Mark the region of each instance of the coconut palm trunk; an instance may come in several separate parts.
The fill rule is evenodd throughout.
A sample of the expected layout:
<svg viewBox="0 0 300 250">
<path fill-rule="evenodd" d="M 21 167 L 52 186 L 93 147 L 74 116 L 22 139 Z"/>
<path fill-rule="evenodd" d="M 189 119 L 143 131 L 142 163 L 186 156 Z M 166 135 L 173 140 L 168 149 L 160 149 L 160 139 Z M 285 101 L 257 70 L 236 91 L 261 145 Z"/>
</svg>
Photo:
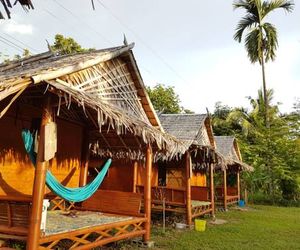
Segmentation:
<svg viewBox="0 0 300 250">
<path fill-rule="evenodd" d="M 269 106 L 267 95 L 266 79 L 265 72 L 265 62 L 264 57 L 262 57 L 261 64 L 262 74 L 263 88 L 263 92 L 265 107 L 265 115 L 264 113 L 265 120 L 265 124 L 268 129 L 270 126 L 268 111 L 268 104 Z"/>
</svg>

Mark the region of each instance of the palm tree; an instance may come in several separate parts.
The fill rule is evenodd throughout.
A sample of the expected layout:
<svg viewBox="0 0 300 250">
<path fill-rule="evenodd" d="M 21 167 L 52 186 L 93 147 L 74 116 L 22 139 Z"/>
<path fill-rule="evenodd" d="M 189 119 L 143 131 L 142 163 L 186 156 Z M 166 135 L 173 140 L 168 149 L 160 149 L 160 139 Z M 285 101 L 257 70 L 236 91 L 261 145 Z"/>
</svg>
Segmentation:
<svg viewBox="0 0 300 250">
<path fill-rule="evenodd" d="M 265 121 L 266 127 L 269 127 L 268 112 L 268 105 L 265 72 L 265 63 L 270 60 L 274 61 L 275 57 L 276 57 L 275 52 L 278 46 L 277 31 L 274 25 L 268 22 L 264 22 L 264 20 L 268 15 L 268 14 L 277 9 L 283 9 L 288 12 L 293 11 L 294 3 L 290 0 L 273 0 L 269 1 L 255 0 L 238 0 L 233 3 L 234 9 L 244 9 L 246 12 L 245 16 L 240 20 L 236 28 L 236 32 L 234 35 L 234 39 L 241 43 L 244 32 L 247 31 L 245 39 L 245 46 L 251 63 L 259 62 L 262 68 L 263 90 L 265 105 Z"/>
</svg>

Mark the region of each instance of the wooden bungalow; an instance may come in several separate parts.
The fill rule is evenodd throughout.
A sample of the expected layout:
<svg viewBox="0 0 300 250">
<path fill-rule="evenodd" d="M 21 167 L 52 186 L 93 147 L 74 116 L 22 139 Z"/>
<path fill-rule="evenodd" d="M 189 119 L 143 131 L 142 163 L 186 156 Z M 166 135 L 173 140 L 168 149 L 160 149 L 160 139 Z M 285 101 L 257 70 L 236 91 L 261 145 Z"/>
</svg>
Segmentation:
<svg viewBox="0 0 300 250">
<path fill-rule="evenodd" d="M 27 250 L 44 249 L 57 249 L 67 242 L 70 249 L 89 249 L 119 240 L 140 236 L 148 243 L 150 236 L 151 208 L 151 176 L 153 155 L 160 153 L 163 158 L 168 158 L 185 152 L 185 145 L 161 131 L 159 123 L 147 96 L 132 52 L 133 44 L 131 45 L 62 56 L 48 52 L 5 64 L 0 65 L 0 238 L 27 240 Z M 49 190 L 48 169 L 62 185 L 69 187 L 86 187 L 88 176 L 94 169 L 95 159 L 112 157 L 112 165 L 105 177 L 102 189 L 98 190 L 88 199 L 81 202 L 65 201 Z M 130 171 L 142 165 L 145 170 L 144 197 L 128 189 L 112 190 L 108 181 L 113 175 L 114 183 L 126 182 Z M 37 155 L 35 168 L 30 160 L 30 156 L 26 153 L 21 135 L 22 131 L 35 132 L 34 149 Z M 41 230 L 43 201 L 47 197 L 51 202 L 50 210 L 47 214 L 46 226 Z M 115 171 L 114 165 L 119 165 L 120 173 Z M 145 210 L 140 210 L 142 202 Z"/>
<path fill-rule="evenodd" d="M 214 150 L 215 144 L 210 119 L 208 115 L 196 114 L 161 114 L 159 118 L 164 129 L 168 133 L 183 141 L 186 146 L 186 150 L 185 157 L 166 161 L 159 160 L 154 164 L 151 183 L 152 189 L 152 210 L 162 211 L 162 210 L 186 214 L 186 222 L 190 226 L 193 218 L 206 214 L 210 214 L 214 215 L 214 183 L 213 178 L 214 164 L 218 163 L 222 166 L 222 159 Z M 143 176 L 144 169 L 140 168 L 136 170 L 136 176 L 135 191 L 139 193 L 143 193 L 145 180 Z"/>
<path fill-rule="evenodd" d="M 222 171 L 223 178 L 222 182 L 223 186 L 216 186 L 216 195 L 217 199 L 216 203 L 222 206 L 226 211 L 228 205 L 237 204 L 240 199 L 240 171 L 253 171 L 252 167 L 242 162 L 242 158 L 237 141 L 234 136 L 215 136 L 216 146 L 217 151 L 221 153 L 225 158 L 226 164 L 226 168 L 220 169 L 218 170 Z"/>
</svg>

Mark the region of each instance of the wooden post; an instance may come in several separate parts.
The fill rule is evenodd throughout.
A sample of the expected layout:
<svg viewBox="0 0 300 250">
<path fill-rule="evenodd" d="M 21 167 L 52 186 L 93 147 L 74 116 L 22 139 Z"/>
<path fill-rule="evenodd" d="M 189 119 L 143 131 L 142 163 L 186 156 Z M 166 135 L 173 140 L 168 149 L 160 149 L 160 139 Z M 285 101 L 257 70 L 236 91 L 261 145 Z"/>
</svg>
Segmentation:
<svg viewBox="0 0 300 250">
<path fill-rule="evenodd" d="M 224 188 L 223 186 L 224 190 L 224 209 L 227 210 L 227 177 L 226 168 L 223 172 L 223 184 Z"/>
<path fill-rule="evenodd" d="M 146 232 L 143 238 L 144 242 L 148 242 L 150 240 L 151 226 L 151 185 L 152 165 L 152 149 L 150 144 L 147 145 L 146 154 L 146 182 L 144 188 L 144 205 L 145 215 L 147 219 L 147 221 L 145 223 L 145 228 Z"/>
<path fill-rule="evenodd" d="M 137 178 L 138 164 L 138 162 L 136 161 L 134 162 L 133 171 L 133 192 L 136 193 L 137 189 L 136 191 Z"/>
<path fill-rule="evenodd" d="M 32 200 L 32 206 L 30 218 L 27 245 L 27 250 L 36 250 L 39 248 L 40 230 L 42 211 L 44 194 L 45 190 L 45 185 L 46 173 L 49 162 L 44 160 L 44 156 L 45 130 L 45 125 L 52 121 L 52 112 L 50 102 L 50 97 L 48 97 L 44 103 L 41 126 L 40 129 L 40 135 L 38 148 L 36 168 L 35 169 L 35 173 L 33 189 Z"/>
<path fill-rule="evenodd" d="M 212 210 L 211 214 L 213 218 L 215 215 L 215 208 L 214 193 L 214 174 L 213 165 L 211 162 L 210 167 L 210 194 Z"/>
<path fill-rule="evenodd" d="M 240 174 L 238 169 L 237 174 L 237 187 L 238 201 L 240 200 Z"/>
<path fill-rule="evenodd" d="M 89 141 L 89 134 L 87 130 L 85 129 L 83 133 L 82 153 L 81 159 L 80 174 L 79 182 L 79 186 L 85 186 L 87 183 L 88 172 L 89 158 L 90 154 Z"/>
<path fill-rule="evenodd" d="M 185 156 L 186 177 L 186 213 L 187 213 L 186 217 L 187 225 L 190 226 L 191 226 L 192 222 L 192 213 L 191 196 L 191 159 L 189 151 L 187 151 Z"/>
</svg>

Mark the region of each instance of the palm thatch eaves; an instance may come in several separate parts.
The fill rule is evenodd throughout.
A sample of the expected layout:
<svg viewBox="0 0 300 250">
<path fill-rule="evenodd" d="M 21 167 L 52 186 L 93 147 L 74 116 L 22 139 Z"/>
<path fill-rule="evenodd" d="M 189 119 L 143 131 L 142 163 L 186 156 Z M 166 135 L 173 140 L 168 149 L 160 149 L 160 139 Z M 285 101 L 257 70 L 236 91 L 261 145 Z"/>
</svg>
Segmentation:
<svg viewBox="0 0 300 250">
<path fill-rule="evenodd" d="M 186 144 L 172 136 L 164 133 L 157 118 L 145 89 L 132 52 L 133 44 L 111 48 L 81 53 L 61 56 L 48 52 L 0 65 L 0 104 L 6 104 L 0 114 L 0 118 L 4 115 L 11 105 L 21 96 L 32 96 L 37 90 L 55 95 L 58 103 L 57 110 L 58 115 L 66 115 L 80 122 L 86 118 L 99 128 L 96 134 L 97 139 L 92 146 L 93 152 L 102 155 L 113 154 L 120 157 L 135 158 L 143 158 L 143 149 L 141 145 L 149 143 L 155 145 L 158 158 L 173 157 L 183 154 L 187 148 Z M 113 129 L 120 142 L 121 146 L 107 141 L 101 132 L 111 133 Z M 131 135 L 130 141 L 136 141 L 137 146 L 127 145 L 124 140 L 127 133 Z M 79 106 L 85 118 L 77 112 Z M 136 136 L 142 139 L 142 143 L 137 140 Z M 77 103 L 76 108 L 71 104 Z"/>
<path fill-rule="evenodd" d="M 224 156 L 226 160 L 226 165 L 228 169 L 232 166 L 237 166 L 240 170 L 244 171 L 248 171 L 250 172 L 254 170 L 254 168 L 243 162 L 242 163 L 242 159 L 236 138 L 232 136 L 215 136 L 216 145 L 218 152 L 220 152 Z"/>
<path fill-rule="evenodd" d="M 216 164 L 215 165 L 225 169 L 225 160 L 222 154 L 218 153 L 215 149 L 215 145 L 210 118 L 208 114 L 161 114 L 159 117 L 164 130 L 174 136 L 178 139 L 183 141 L 193 157 L 198 159 L 192 162 L 194 170 L 208 168 L 207 162 L 212 162 Z"/>
</svg>

